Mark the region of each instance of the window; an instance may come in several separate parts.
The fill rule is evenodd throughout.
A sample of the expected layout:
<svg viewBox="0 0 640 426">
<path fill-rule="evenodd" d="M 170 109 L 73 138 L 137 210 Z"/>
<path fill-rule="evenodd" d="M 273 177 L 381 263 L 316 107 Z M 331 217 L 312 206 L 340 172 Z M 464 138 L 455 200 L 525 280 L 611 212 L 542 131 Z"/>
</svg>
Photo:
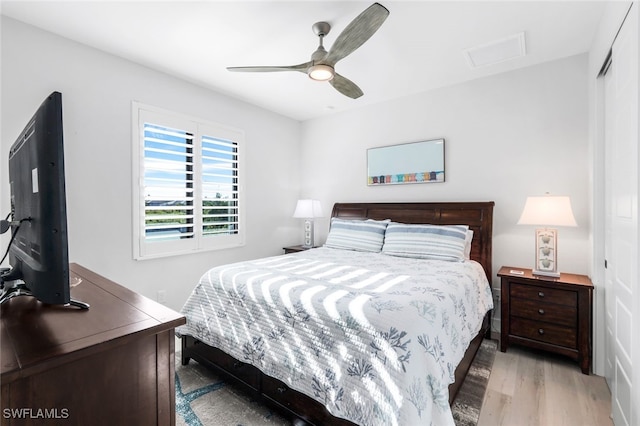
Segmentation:
<svg viewBox="0 0 640 426">
<path fill-rule="evenodd" d="M 242 175 L 242 155 L 243 132 L 238 130 L 133 102 L 133 168 L 134 258 L 143 259 L 244 245 Z"/>
</svg>

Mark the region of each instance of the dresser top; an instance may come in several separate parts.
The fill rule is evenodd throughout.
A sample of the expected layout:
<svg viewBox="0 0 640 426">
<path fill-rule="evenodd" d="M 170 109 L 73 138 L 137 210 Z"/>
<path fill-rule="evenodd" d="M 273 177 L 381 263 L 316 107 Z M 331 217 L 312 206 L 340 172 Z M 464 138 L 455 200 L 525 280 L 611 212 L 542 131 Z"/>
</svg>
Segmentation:
<svg viewBox="0 0 640 426">
<path fill-rule="evenodd" d="M 588 276 L 584 275 L 568 273 L 561 273 L 560 277 L 557 278 L 533 274 L 531 269 L 518 267 L 502 266 L 497 275 L 500 277 L 505 277 L 522 278 L 530 280 L 537 280 L 543 282 L 554 282 L 561 283 L 584 286 L 593 288 L 593 284 Z M 515 273 L 511 271 L 520 271 L 523 273 Z"/>
<path fill-rule="evenodd" d="M 138 294 L 83 267 L 76 264 L 70 264 L 70 276 L 80 283 L 71 288 L 71 297 L 89 304 L 90 308 L 86 310 L 70 307 L 47 305 L 43 304 L 32 297 L 17 297 L 3 304 L 0 310 L 0 337 L 2 341 L 0 356 L 1 371 L 3 383 L 17 375 L 27 375 L 27 371 L 44 362 L 59 363 L 84 351 L 100 351 L 127 338 L 138 338 L 172 329 L 187 322 L 185 317 L 169 308 Z"/>
</svg>

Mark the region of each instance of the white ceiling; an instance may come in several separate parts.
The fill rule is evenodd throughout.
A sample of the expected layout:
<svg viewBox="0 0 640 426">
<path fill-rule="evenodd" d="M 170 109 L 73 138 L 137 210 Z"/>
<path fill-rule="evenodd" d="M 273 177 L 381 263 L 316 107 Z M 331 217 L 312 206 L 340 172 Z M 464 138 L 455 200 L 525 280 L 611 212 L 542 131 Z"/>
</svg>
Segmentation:
<svg viewBox="0 0 640 426">
<path fill-rule="evenodd" d="M 365 95 L 355 100 L 343 96 L 327 83 L 314 82 L 301 72 L 261 73 L 233 73 L 226 70 L 226 66 L 271 65 L 292 65 L 308 61 L 319 41 L 310 28 L 316 21 L 328 21 L 333 29 L 324 39 L 327 50 L 344 27 L 373 1 L 292 1 L 286 2 L 259 0 L 253 1 L 152 2 L 72 1 L 1 1 L 2 14 L 68 38 L 296 119 L 303 120 L 406 96 L 440 87 L 582 53 L 588 51 L 604 9 L 604 1 L 543 1 L 533 2 L 511 1 L 380 1 L 390 12 L 389 17 L 375 35 L 360 48 L 336 65 L 336 71 L 355 82 Z M 474 69 L 470 68 L 463 53 L 464 49 L 512 36 L 521 32 L 525 32 L 526 56 Z"/>
</svg>

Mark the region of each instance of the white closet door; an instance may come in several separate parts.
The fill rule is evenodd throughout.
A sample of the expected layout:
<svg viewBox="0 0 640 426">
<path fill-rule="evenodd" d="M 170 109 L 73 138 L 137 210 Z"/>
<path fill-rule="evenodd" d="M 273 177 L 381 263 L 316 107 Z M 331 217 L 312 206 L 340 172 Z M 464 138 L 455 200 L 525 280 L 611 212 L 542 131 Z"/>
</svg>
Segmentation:
<svg viewBox="0 0 640 426">
<path fill-rule="evenodd" d="M 612 275 L 612 261 L 614 257 L 612 251 L 612 217 L 613 213 L 612 202 L 612 185 L 611 172 L 614 168 L 612 143 L 613 137 L 613 119 L 615 115 L 614 88 L 615 79 L 612 65 L 605 77 L 605 168 L 606 172 L 605 191 L 605 253 L 606 264 L 605 275 L 605 353 L 605 377 L 612 392 L 615 387 L 614 375 L 615 357 L 614 347 L 615 339 L 614 334 L 615 296 Z"/>
<path fill-rule="evenodd" d="M 606 339 L 606 369 L 605 374 L 612 392 L 612 416 L 616 426 L 638 425 L 640 420 L 637 403 L 637 389 L 633 388 L 634 378 L 639 376 L 633 369 L 640 369 L 638 358 L 640 350 L 638 327 L 640 316 L 638 309 L 639 284 L 638 219 L 638 106 L 638 16 L 636 10 L 632 8 L 614 43 L 612 51 L 612 64 L 605 78 L 606 109 L 605 114 L 606 196 L 605 253 L 608 264 L 605 277 Z M 636 388 L 640 386 L 636 379 Z"/>
</svg>

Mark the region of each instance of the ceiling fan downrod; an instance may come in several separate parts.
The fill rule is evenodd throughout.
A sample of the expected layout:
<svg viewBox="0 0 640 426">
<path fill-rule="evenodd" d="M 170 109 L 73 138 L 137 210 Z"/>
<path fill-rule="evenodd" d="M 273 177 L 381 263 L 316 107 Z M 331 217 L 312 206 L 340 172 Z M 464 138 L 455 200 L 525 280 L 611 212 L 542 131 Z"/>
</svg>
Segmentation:
<svg viewBox="0 0 640 426">
<path fill-rule="evenodd" d="M 311 56 L 312 65 L 308 68 L 307 73 L 310 78 L 315 81 L 329 81 L 333 79 L 335 75 L 335 71 L 333 67 L 320 63 L 328 54 L 323 45 L 323 39 L 329 32 L 331 28 L 330 24 L 326 22 L 316 22 L 312 27 L 312 29 L 319 38 L 319 45 L 316 51 Z"/>
</svg>

